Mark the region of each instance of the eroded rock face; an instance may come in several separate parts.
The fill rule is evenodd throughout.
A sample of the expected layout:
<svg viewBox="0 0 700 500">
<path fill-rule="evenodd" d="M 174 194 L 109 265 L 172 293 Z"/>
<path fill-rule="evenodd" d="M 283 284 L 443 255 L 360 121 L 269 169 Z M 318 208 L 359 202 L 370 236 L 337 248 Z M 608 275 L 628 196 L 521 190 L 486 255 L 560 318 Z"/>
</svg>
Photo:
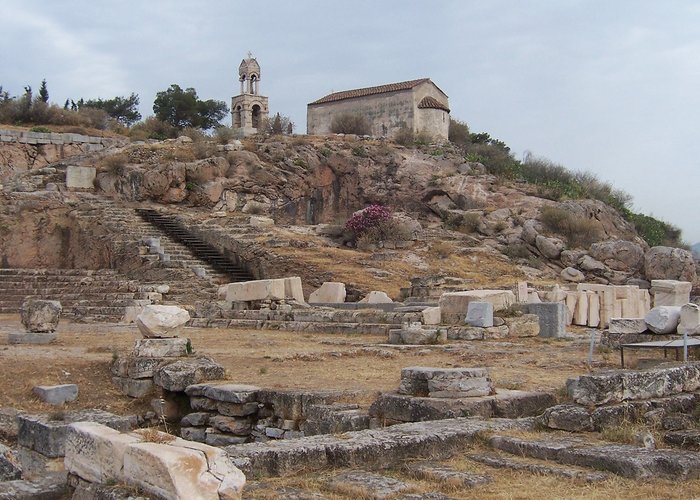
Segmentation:
<svg viewBox="0 0 700 500">
<path fill-rule="evenodd" d="M 23 303 L 21 309 L 21 321 L 27 331 L 39 333 L 48 332 L 54 332 L 57 328 L 62 308 L 60 301 L 30 299 Z"/>
<path fill-rule="evenodd" d="M 692 282 L 697 278 L 696 266 L 691 252 L 684 249 L 660 246 L 651 248 L 645 255 L 644 260 L 644 269 L 647 280 L 675 280 Z"/>
</svg>

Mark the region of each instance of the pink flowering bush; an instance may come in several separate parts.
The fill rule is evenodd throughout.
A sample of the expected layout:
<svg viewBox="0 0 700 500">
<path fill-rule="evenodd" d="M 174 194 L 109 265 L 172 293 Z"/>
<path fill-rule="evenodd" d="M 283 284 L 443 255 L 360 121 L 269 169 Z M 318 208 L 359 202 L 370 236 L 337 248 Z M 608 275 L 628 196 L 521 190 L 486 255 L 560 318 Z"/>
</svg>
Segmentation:
<svg viewBox="0 0 700 500">
<path fill-rule="evenodd" d="M 378 227 L 392 219 L 392 214 L 389 208 L 378 204 L 373 204 L 360 211 L 356 212 L 345 224 L 345 228 L 353 233 L 355 238 L 359 237 L 364 233 L 371 229 Z"/>
</svg>

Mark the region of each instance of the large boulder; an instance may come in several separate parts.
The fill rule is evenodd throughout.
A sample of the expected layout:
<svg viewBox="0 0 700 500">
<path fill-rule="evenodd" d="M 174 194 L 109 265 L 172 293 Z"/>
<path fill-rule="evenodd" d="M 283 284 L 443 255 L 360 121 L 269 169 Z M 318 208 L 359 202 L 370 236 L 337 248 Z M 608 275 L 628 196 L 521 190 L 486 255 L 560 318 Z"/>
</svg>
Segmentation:
<svg viewBox="0 0 700 500">
<path fill-rule="evenodd" d="M 647 280 L 675 280 L 693 282 L 697 277 L 695 261 L 691 252 L 683 249 L 659 246 L 650 249 L 644 256 L 644 269 Z"/>
<path fill-rule="evenodd" d="M 136 324 L 144 337 L 149 338 L 177 337 L 183 327 L 190 318 L 188 311 L 177 306 L 167 305 L 147 305 L 135 320 Z"/>
<path fill-rule="evenodd" d="M 644 262 L 644 250 L 641 245 L 630 241 L 622 240 L 610 240 L 599 242 L 592 244 L 589 250 L 589 254 L 595 259 L 603 263 L 609 268 L 617 271 L 630 272 L 638 271 L 642 266 Z"/>
<path fill-rule="evenodd" d="M 555 238 L 548 238 L 542 235 L 537 235 L 535 241 L 535 245 L 541 254 L 548 259 L 559 259 L 561 252 L 565 249 L 565 245 L 562 240 Z"/>
<path fill-rule="evenodd" d="M 680 317 L 680 321 L 677 330 L 678 334 L 700 335 L 700 306 L 693 303 L 689 303 L 681 306 Z"/>
<path fill-rule="evenodd" d="M 51 300 L 28 299 L 22 304 L 21 311 L 21 321 L 27 331 L 36 333 L 53 332 L 56 330 L 62 309 L 60 302 Z"/>
</svg>

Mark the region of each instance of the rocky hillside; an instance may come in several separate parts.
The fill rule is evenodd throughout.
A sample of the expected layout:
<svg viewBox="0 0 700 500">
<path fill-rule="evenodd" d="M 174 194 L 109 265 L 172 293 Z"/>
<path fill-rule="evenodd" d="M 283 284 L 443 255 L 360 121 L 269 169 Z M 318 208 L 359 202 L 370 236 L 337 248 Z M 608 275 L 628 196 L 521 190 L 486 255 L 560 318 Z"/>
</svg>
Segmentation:
<svg viewBox="0 0 700 500">
<path fill-rule="evenodd" d="M 489 174 L 481 163 L 465 161 L 462 151 L 449 145 L 426 145 L 408 148 L 387 142 L 347 137 L 300 137 L 259 139 L 224 145 L 182 139 L 148 144 L 134 144 L 78 158 L 80 165 L 97 167 L 96 194 L 123 204 L 157 204 L 188 221 L 194 227 L 217 227 L 208 237 L 222 246 L 231 216 L 243 214 L 257 222 L 259 254 L 266 253 L 265 274 L 288 273 L 303 274 L 311 282 L 338 279 L 361 281 L 361 288 L 385 286 L 396 292 L 413 277 L 431 274 L 474 276 L 474 286 L 496 285 L 506 279 L 583 281 L 622 284 L 660 278 L 696 280 L 696 265 L 689 251 L 664 247 L 651 248 L 616 210 L 597 200 L 552 201 L 539 196 L 538 186 Z M 397 219 L 396 234 L 349 249 L 354 240 L 341 227 L 352 213 L 372 204 L 388 205 Z M 4 191 L 31 191 L 32 178 L 42 190 L 36 171 L 4 181 Z M 8 232 L 15 224 L 6 205 L 1 223 Z M 368 270 L 365 280 L 351 269 Z"/>
</svg>

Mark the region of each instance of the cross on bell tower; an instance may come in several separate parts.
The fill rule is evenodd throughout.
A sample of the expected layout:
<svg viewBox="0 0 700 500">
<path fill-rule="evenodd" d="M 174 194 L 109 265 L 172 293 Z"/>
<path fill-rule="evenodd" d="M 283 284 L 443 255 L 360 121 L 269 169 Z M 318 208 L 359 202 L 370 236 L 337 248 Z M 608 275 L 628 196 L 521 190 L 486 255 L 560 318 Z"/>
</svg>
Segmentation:
<svg viewBox="0 0 700 500">
<path fill-rule="evenodd" d="M 259 64 L 249 50 L 248 57 L 242 60 L 239 67 L 240 94 L 232 98 L 231 110 L 232 114 L 232 126 L 239 136 L 246 136 L 256 134 L 264 121 L 269 115 L 268 98 L 260 95 L 260 77 L 261 73 Z"/>
</svg>

